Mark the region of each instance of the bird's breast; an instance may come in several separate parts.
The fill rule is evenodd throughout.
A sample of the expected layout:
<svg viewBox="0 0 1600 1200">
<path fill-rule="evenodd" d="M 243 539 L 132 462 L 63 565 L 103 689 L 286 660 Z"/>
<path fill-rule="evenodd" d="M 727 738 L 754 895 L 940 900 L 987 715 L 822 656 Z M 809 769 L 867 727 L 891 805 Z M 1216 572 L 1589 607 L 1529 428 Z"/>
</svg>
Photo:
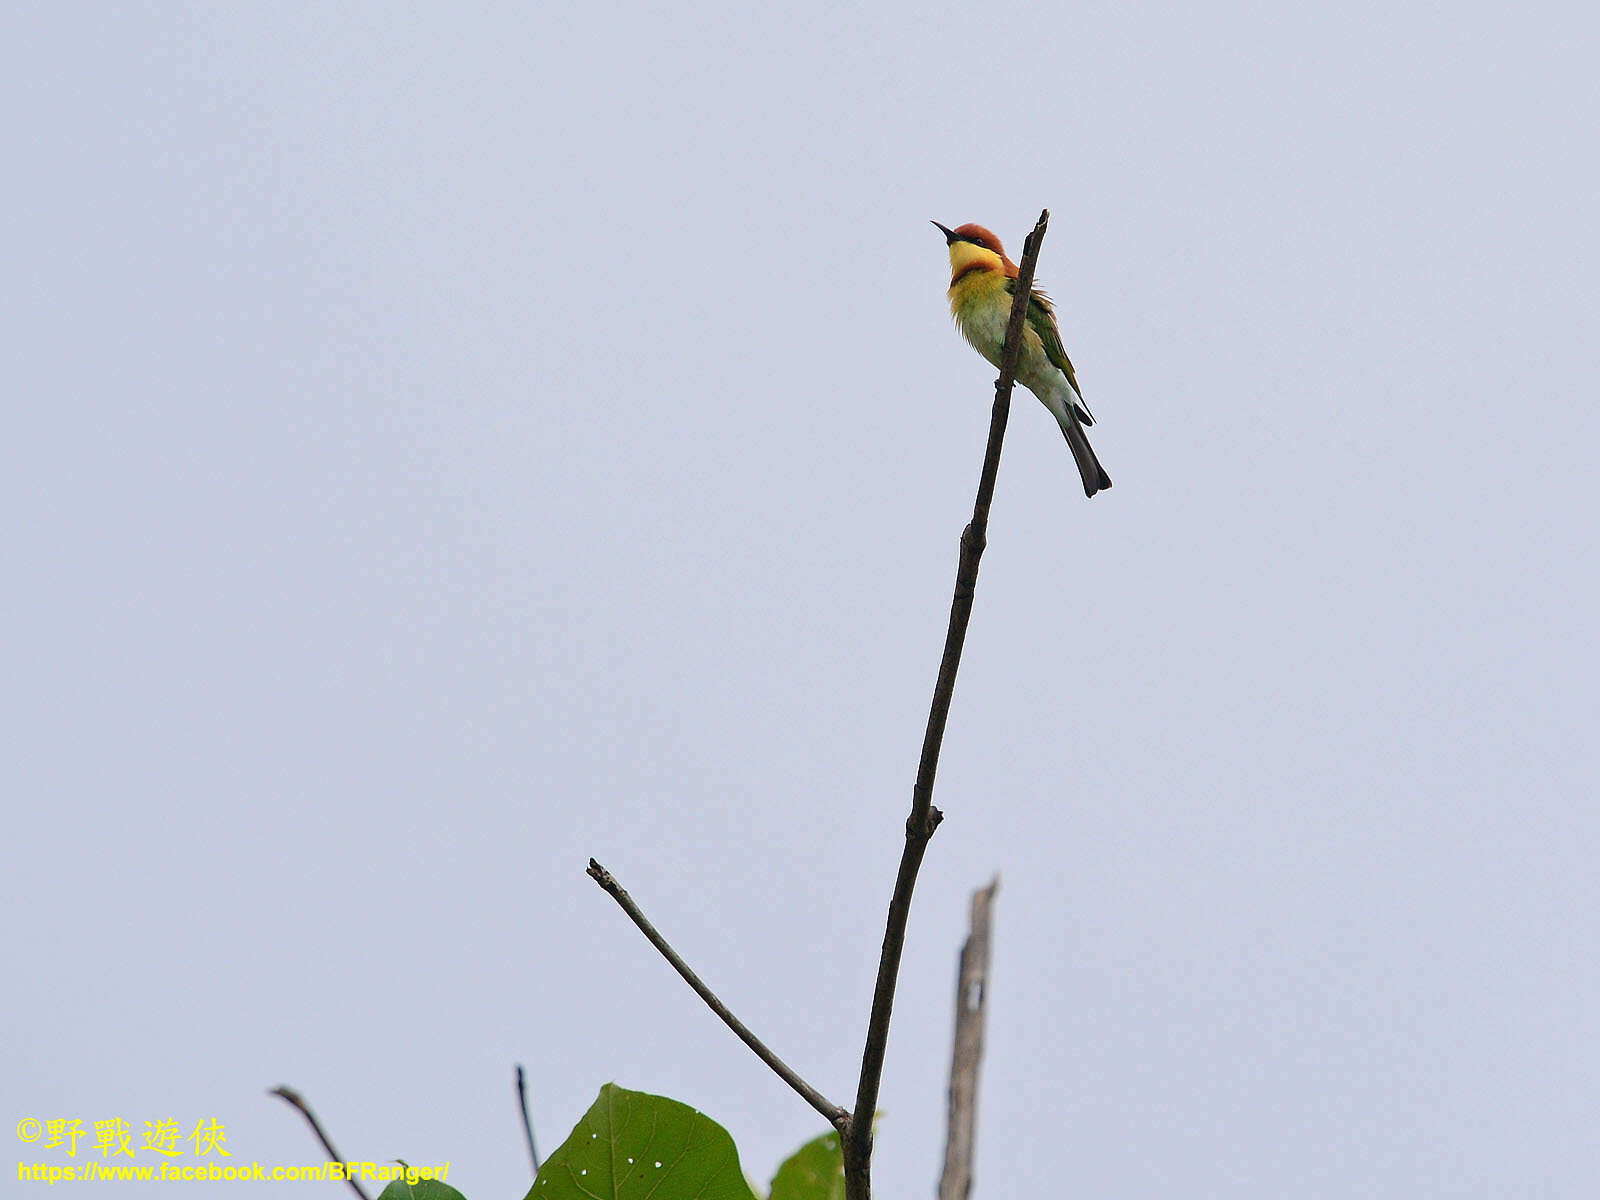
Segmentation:
<svg viewBox="0 0 1600 1200">
<path fill-rule="evenodd" d="M 1005 277 L 998 271 L 973 271 L 966 274 L 952 284 L 948 294 L 951 310 L 961 332 L 973 347 L 994 365 L 999 365 L 1012 299 L 1005 286 Z"/>
</svg>

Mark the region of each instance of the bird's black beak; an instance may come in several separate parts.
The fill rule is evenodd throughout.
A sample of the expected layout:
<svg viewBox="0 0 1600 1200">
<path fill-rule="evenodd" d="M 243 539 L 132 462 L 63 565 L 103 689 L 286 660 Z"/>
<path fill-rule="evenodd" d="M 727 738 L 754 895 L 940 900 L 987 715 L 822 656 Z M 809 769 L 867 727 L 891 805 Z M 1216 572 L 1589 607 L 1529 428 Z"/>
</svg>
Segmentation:
<svg viewBox="0 0 1600 1200">
<path fill-rule="evenodd" d="M 951 244 L 958 239 L 954 231 L 936 221 L 930 222 L 935 225 L 945 236 L 947 245 Z"/>
</svg>

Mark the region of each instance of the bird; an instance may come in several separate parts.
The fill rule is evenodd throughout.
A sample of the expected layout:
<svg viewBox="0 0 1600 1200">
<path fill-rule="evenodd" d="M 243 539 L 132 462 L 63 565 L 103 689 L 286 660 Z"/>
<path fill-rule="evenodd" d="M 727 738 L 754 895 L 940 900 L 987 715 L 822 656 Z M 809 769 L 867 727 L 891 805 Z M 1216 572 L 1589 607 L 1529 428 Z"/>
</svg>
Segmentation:
<svg viewBox="0 0 1600 1200">
<path fill-rule="evenodd" d="M 952 229 L 934 220 L 947 242 L 952 274 L 947 295 L 952 314 L 964 338 L 992 365 L 999 367 L 1019 269 L 1006 255 L 998 237 L 984 226 L 968 223 Z M 1015 379 L 1035 394 L 1059 423 L 1079 470 L 1087 497 L 1113 486 L 1083 432 L 1095 420 L 1083 400 L 1072 364 L 1063 348 L 1052 301 L 1036 288 L 1030 295 Z"/>
</svg>

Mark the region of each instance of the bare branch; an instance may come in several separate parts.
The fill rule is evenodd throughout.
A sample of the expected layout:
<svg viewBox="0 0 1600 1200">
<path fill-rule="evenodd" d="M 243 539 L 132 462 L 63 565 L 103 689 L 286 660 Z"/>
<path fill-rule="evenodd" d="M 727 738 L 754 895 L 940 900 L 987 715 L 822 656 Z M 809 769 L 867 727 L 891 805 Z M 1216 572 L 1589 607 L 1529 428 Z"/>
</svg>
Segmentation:
<svg viewBox="0 0 1600 1200">
<path fill-rule="evenodd" d="M 534 1134 L 528 1108 L 526 1084 L 526 1075 L 523 1065 L 517 1064 L 515 1074 L 517 1091 L 522 1122 L 532 1165 L 533 1174 L 536 1179 L 540 1169 L 540 1161 L 536 1150 Z"/>
<path fill-rule="evenodd" d="M 968 1200 L 971 1191 L 979 1070 L 982 1055 L 989 965 L 992 903 L 999 885 L 998 877 L 971 897 L 970 931 L 959 958 L 954 1042 L 948 1097 L 947 1137 L 944 1164 L 938 1191 L 938 1200 Z"/>
<path fill-rule="evenodd" d="M 587 872 L 623 909 L 648 939 L 711 1009 L 770 1068 L 833 1126 L 843 1129 L 851 1114 L 830 1101 L 789 1067 L 731 1012 L 666 941 L 645 916 L 639 907 L 608 871 L 591 857 Z"/>
<path fill-rule="evenodd" d="M 872 1133 L 893 1001 L 914 884 L 928 843 L 943 816 L 931 803 L 939 755 L 973 601 L 979 563 L 986 544 L 987 523 L 1006 425 L 1035 265 L 1050 214 L 1045 209 L 1024 244 L 991 415 L 991 425 L 972 518 L 963 532 L 948 630 L 929 715 L 906 832 L 906 841 L 890 905 L 864 1051 L 855 1107 L 841 1138 L 848 1200 L 869 1200 Z"/>
<path fill-rule="evenodd" d="M 307 1103 L 299 1093 L 286 1085 L 270 1090 L 268 1094 L 279 1097 L 298 1110 L 307 1122 L 332 1162 L 342 1163 L 346 1161 L 335 1148 L 318 1119 Z M 370 1200 L 357 1179 L 346 1173 L 346 1181 L 361 1200 Z"/>
</svg>

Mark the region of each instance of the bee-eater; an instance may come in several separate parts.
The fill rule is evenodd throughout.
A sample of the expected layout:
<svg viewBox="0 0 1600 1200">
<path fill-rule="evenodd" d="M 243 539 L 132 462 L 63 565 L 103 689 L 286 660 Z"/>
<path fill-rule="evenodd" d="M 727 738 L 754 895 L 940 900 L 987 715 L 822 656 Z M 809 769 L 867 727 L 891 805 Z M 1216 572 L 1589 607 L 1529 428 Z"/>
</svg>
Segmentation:
<svg viewBox="0 0 1600 1200">
<path fill-rule="evenodd" d="M 948 296 L 951 311 L 964 337 L 990 364 L 999 367 L 1019 269 L 1006 255 L 997 236 L 982 226 L 967 223 L 952 230 L 935 221 L 935 225 L 946 237 L 952 273 Z M 1088 442 L 1082 428 L 1095 423 L 1080 394 L 1072 364 L 1064 351 L 1051 301 L 1041 291 L 1031 291 L 1015 379 L 1035 394 L 1057 420 L 1078 466 L 1087 497 L 1113 486 Z"/>
</svg>

